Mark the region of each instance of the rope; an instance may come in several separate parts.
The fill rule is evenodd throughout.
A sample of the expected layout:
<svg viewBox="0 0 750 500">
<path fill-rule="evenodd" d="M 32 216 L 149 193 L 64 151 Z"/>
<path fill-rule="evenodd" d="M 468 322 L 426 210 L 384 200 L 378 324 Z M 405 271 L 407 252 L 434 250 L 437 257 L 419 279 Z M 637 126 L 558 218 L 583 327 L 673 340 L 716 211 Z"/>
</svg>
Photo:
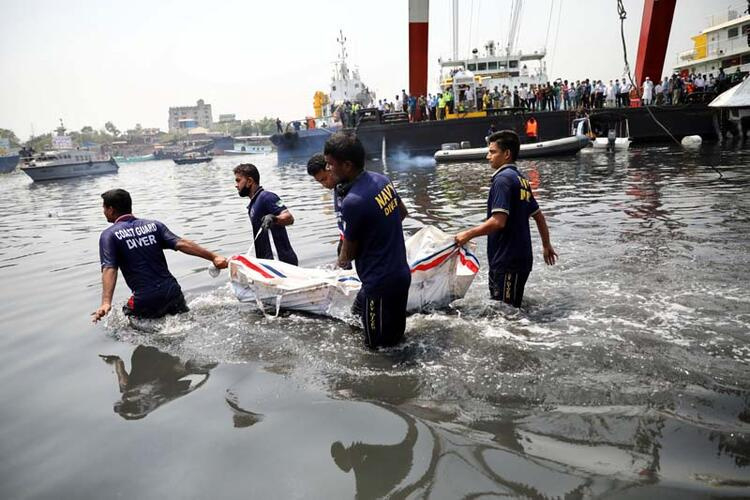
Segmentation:
<svg viewBox="0 0 750 500">
<path fill-rule="evenodd" d="M 621 25 L 621 37 L 625 67 L 626 73 L 631 84 L 636 90 L 639 100 L 642 96 L 641 89 L 637 86 L 633 80 L 627 56 L 627 48 L 624 33 L 624 22 L 627 16 L 627 13 L 623 4 L 622 0 L 617 0 L 617 10 Z M 654 115 L 649 106 L 644 106 L 656 124 L 662 128 L 676 144 L 682 147 L 682 145 L 673 135 Z M 718 173 L 720 178 L 724 176 L 717 168 L 712 165 L 709 165 L 712 169 Z"/>
</svg>

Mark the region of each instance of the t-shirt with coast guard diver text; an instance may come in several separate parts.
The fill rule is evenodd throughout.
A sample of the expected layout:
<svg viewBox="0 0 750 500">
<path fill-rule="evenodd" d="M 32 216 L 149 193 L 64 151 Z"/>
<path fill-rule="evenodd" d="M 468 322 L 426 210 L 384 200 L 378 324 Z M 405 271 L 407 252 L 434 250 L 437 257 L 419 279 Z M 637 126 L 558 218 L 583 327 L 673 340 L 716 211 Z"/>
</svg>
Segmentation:
<svg viewBox="0 0 750 500">
<path fill-rule="evenodd" d="M 120 269 L 127 284 L 137 301 L 141 299 L 147 300 L 172 287 L 164 286 L 177 281 L 169 271 L 163 249 L 175 249 L 180 238 L 172 233 L 163 223 L 154 220 L 140 219 L 128 214 L 118 218 L 113 225 L 104 230 L 100 235 L 99 246 L 101 267 Z"/>
<path fill-rule="evenodd" d="M 369 295 L 383 295 L 393 286 L 408 285 L 411 276 L 407 259 L 400 213 L 398 206 L 399 198 L 389 178 L 381 174 L 364 171 L 354 182 L 342 201 L 341 210 L 345 239 L 359 243 L 359 254 L 355 260 L 356 269 L 364 290 Z"/>
<path fill-rule="evenodd" d="M 507 214 L 507 221 L 503 230 L 490 233 L 487 238 L 487 252 L 490 269 L 497 272 L 521 272 L 532 271 L 533 259 L 529 223 L 529 218 L 539 210 L 539 206 L 534 198 L 529 181 L 518 171 L 515 165 L 509 164 L 503 166 L 493 174 L 491 187 L 487 204 L 487 219 L 491 217 L 493 213 L 501 212 Z"/>
<path fill-rule="evenodd" d="M 278 225 L 272 225 L 268 230 L 264 230 L 254 243 L 256 258 L 269 259 L 274 258 L 268 233 L 270 229 L 273 238 L 279 260 L 294 265 L 298 265 L 298 259 L 292 247 L 285 227 Z M 253 196 L 247 208 L 253 231 L 253 239 L 257 236 L 262 227 L 261 223 L 264 216 L 271 214 L 276 216 L 282 213 L 287 208 L 276 194 L 260 187 Z"/>
</svg>

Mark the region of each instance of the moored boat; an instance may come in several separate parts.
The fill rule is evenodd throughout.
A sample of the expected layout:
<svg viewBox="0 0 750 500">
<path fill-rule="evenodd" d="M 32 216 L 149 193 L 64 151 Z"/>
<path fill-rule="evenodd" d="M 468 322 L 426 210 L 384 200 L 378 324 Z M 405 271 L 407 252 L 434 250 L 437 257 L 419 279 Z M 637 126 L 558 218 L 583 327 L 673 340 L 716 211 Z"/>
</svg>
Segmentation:
<svg viewBox="0 0 750 500">
<path fill-rule="evenodd" d="M 520 146 L 518 158 L 521 159 L 573 155 L 591 143 L 588 137 L 580 135 L 558 139 L 524 144 Z M 442 149 L 434 153 L 434 157 L 437 163 L 484 160 L 488 152 L 488 147 L 480 148 L 450 149 Z"/>
</svg>

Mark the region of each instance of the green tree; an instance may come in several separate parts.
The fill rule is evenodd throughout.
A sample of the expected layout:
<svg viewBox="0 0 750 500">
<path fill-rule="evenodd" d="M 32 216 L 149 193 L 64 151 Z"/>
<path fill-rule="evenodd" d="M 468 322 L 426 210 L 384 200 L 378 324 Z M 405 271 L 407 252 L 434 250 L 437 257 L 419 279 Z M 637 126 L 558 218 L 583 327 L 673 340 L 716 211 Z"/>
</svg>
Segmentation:
<svg viewBox="0 0 750 500">
<path fill-rule="evenodd" d="M 274 118 L 264 117 L 256 122 L 255 123 L 259 134 L 264 135 L 270 135 L 276 132 L 276 121 Z"/>
<path fill-rule="evenodd" d="M 105 123 L 105 130 L 111 134 L 115 137 L 118 137 L 120 134 L 120 130 L 110 121 L 109 121 Z"/>
<path fill-rule="evenodd" d="M 28 140 L 25 144 L 26 148 L 30 147 L 38 152 L 47 149 L 51 148 L 52 144 L 52 133 L 49 133 L 34 137 Z"/>
<path fill-rule="evenodd" d="M 12 130 L 6 129 L 0 129 L 0 138 L 8 139 L 11 147 L 17 147 L 20 145 L 20 141 Z"/>
</svg>

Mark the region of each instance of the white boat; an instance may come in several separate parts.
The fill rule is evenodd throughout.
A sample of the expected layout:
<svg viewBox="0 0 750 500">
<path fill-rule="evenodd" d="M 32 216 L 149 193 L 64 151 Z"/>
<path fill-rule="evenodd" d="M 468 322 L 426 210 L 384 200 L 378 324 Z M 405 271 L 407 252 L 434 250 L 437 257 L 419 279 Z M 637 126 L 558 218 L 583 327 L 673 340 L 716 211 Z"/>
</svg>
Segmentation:
<svg viewBox="0 0 750 500">
<path fill-rule="evenodd" d="M 43 153 L 22 166 L 21 170 L 35 181 L 39 181 L 114 173 L 118 171 L 118 163 L 110 156 L 103 156 L 87 150 L 71 150 L 65 151 Z"/>
<path fill-rule="evenodd" d="M 269 306 L 278 315 L 279 310 L 292 310 L 339 318 L 348 316 L 361 284 L 354 270 L 334 270 L 303 268 L 273 260 L 257 259 L 248 255 L 231 257 L 229 266 L 230 280 L 235 294 L 240 302 L 256 303 L 264 312 Z M 412 278 L 408 300 L 407 311 L 415 312 L 440 308 L 465 295 L 479 269 L 479 261 L 469 248 L 456 246 L 453 242 L 453 236 L 427 225 L 406 241 L 407 259 L 410 263 Z"/>
<path fill-rule="evenodd" d="M 591 143 L 587 136 L 579 135 L 575 136 L 552 140 L 526 144 L 522 144 L 519 151 L 518 158 L 523 159 L 556 156 L 573 155 Z M 488 147 L 478 148 L 450 149 L 451 145 L 456 145 L 456 143 L 448 143 L 439 151 L 434 154 L 435 161 L 439 163 L 482 160 L 486 159 L 488 152 Z"/>
<path fill-rule="evenodd" d="M 269 136 L 239 136 L 234 138 L 233 149 L 222 151 L 227 155 L 238 155 L 261 154 L 268 154 L 273 152 L 272 146 L 270 145 Z"/>
<path fill-rule="evenodd" d="M 607 137 L 596 137 L 593 141 L 593 147 L 595 150 L 608 149 L 614 148 L 614 151 L 621 151 L 628 150 L 632 140 L 630 139 L 628 119 L 622 118 L 621 120 L 610 123 L 610 127 L 607 131 Z"/>
</svg>

